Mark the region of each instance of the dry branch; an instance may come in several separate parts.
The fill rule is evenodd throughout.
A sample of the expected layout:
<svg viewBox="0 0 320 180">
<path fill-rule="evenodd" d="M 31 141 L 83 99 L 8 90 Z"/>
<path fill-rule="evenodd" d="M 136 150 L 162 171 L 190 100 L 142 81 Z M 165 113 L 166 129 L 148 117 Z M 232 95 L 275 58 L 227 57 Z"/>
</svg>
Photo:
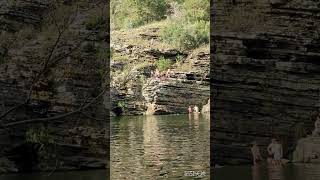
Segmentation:
<svg viewBox="0 0 320 180">
<path fill-rule="evenodd" d="M 104 95 L 106 91 L 106 87 L 101 93 L 92 100 L 85 105 L 84 106 L 80 106 L 77 110 L 70 112 L 59 115 L 53 117 L 43 118 L 37 118 L 20 121 L 9 123 L 2 125 L 3 128 L 19 125 L 24 124 L 39 122 L 45 122 L 52 121 L 64 118 L 80 112 L 85 109 L 89 107 L 95 102 L 103 95 Z"/>
</svg>

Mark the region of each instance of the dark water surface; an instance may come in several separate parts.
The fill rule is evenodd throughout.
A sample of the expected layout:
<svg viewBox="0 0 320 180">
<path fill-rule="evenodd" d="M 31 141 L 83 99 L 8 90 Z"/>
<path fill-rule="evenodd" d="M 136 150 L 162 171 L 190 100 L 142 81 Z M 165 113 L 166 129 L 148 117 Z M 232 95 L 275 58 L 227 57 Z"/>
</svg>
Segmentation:
<svg viewBox="0 0 320 180">
<path fill-rule="evenodd" d="M 122 117 L 118 119 L 113 119 L 112 124 L 111 151 L 112 158 L 111 178 L 116 180 L 121 179 L 185 179 L 195 179 L 191 176 L 202 175 L 201 179 L 209 179 L 210 144 L 209 139 L 210 135 L 209 128 L 209 118 L 202 115 L 165 115 L 163 116 L 150 116 Z M 190 171 L 189 176 L 185 176 L 186 171 Z"/>
<path fill-rule="evenodd" d="M 209 130 L 209 118 L 202 115 L 185 115 L 144 116 L 112 118 L 111 124 L 111 180 L 135 179 L 140 180 L 173 179 L 196 179 L 192 176 L 201 176 L 197 179 L 209 179 L 209 161 L 210 157 Z M 83 171 L 61 172 L 56 172 L 48 176 L 49 173 L 13 174 L 0 176 L 0 180 L 107 180 L 106 174 L 106 170 L 99 170 L 95 171 Z M 185 171 L 190 171 L 187 175 Z"/>
<path fill-rule="evenodd" d="M 60 172 L 56 172 L 51 174 L 50 172 L 39 173 L 17 174 L 2 175 L 0 176 L 0 180 L 107 180 L 106 175 L 106 170 L 93 170 L 89 171 L 78 171 Z"/>
<path fill-rule="evenodd" d="M 258 166 L 254 167 L 248 166 L 238 166 L 226 167 L 215 169 L 214 174 L 214 180 L 320 180 L 320 164 L 288 164 L 282 167 L 274 167 Z"/>
</svg>

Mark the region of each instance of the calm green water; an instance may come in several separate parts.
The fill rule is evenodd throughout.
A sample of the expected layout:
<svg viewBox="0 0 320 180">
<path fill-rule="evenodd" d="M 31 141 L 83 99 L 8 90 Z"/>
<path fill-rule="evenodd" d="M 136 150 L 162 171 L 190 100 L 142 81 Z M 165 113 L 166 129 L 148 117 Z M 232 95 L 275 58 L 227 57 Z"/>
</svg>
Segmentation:
<svg viewBox="0 0 320 180">
<path fill-rule="evenodd" d="M 320 180 L 320 164 L 316 165 L 308 164 L 288 164 L 282 167 L 273 167 L 259 166 L 255 167 L 247 166 L 242 166 L 224 167 L 219 169 L 215 169 L 214 174 L 214 180 Z"/>
<path fill-rule="evenodd" d="M 113 119 L 112 124 L 111 151 L 112 157 L 111 179 L 120 179 L 141 179 L 145 180 L 150 179 L 195 179 L 184 175 L 186 171 L 191 171 L 198 172 L 199 177 L 201 173 L 206 174 L 200 179 L 209 179 L 210 144 L 209 139 L 210 135 L 209 130 L 209 118 L 201 115 L 167 115 L 163 116 L 150 116 L 124 117 L 117 119 Z"/>
<path fill-rule="evenodd" d="M 209 130 L 209 118 L 201 115 L 190 115 L 144 116 L 113 118 L 111 122 L 111 160 L 112 164 L 111 171 L 111 180 L 135 179 L 139 180 L 174 179 L 194 179 L 194 177 L 185 176 L 185 171 L 195 171 L 188 174 L 197 173 L 204 175 L 200 179 L 209 179 L 209 161 L 210 157 Z M 107 180 L 105 169 L 96 171 L 84 171 L 62 172 L 56 172 L 48 176 L 49 173 L 13 174 L 0 176 L 0 180 Z"/>
</svg>

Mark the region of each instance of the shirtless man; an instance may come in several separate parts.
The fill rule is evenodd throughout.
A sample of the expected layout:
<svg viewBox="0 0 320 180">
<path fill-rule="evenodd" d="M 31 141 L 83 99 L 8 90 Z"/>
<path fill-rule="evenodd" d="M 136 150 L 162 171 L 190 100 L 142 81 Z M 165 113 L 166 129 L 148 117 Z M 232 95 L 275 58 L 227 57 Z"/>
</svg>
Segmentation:
<svg viewBox="0 0 320 180">
<path fill-rule="evenodd" d="M 261 154 L 260 151 L 259 146 L 258 146 L 256 141 L 255 140 L 252 144 L 254 145 L 251 147 L 251 151 L 253 158 L 253 164 L 255 165 L 262 160 Z"/>
<path fill-rule="evenodd" d="M 312 131 L 312 136 L 315 137 L 320 137 L 320 116 L 318 116 L 317 119 L 314 124 L 315 128 L 313 132 Z"/>
<path fill-rule="evenodd" d="M 190 106 L 189 105 L 188 110 L 189 114 L 192 113 L 192 107 Z"/>
<path fill-rule="evenodd" d="M 171 69 L 168 69 L 166 73 L 166 78 L 170 78 L 171 76 Z"/>
<path fill-rule="evenodd" d="M 278 140 L 274 138 L 273 138 L 271 143 L 269 145 L 267 149 L 268 153 L 272 156 L 272 164 L 275 165 L 281 165 L 282 163 L 283 151 L 282 146 L 279 141 L 280 140 Z"/>
<path fill-rule="evenodd" d="M 194 108 L 194 113 L 199 113 L 199 109 L 197 105 L 195 105 Z"/>
</svg>

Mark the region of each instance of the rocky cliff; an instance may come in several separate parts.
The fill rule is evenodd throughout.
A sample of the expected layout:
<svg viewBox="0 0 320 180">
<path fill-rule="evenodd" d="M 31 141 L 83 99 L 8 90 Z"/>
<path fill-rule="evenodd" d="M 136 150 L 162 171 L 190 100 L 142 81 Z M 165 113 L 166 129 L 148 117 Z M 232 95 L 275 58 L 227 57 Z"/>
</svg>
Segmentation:
<svg viewBox="0 0 320 180">
<path fill-rule="evenodd" d="M 285 153 L 286 157 L 293 149 L 295 128 L 300 122 L 308 132 L 312 129 L 311 114 L 318 110 L 320 79 L 319 26 L 320 2 L 309 0 L 246 0 L 220 1 L 214 0 L 212 10 L 212 42 L 211 47 L 213 51 L 211 68 L 212 72 L 212 78 L 211 88 L 213 89 L 212 114 L 213 121 L 212 125 L 213 137 L 212 155 L 215 163 L 247 163 L 251 161 L 251 156 L 248 144 L 254 140 L 260 145 L 265 156 L 265 148 L 268 144 L 272 136 L 279 136 L 286 149 Z"/>
<path fill-rule="evenodd" d="M 108 93 L 108 81 L 105 75 L 108 68 L 108 55 L 103 51 L 107 48 L 108 36 L 108 18 L 108 3 L 93 1 L 42 1 L 34 0 L 26 1 L 22 0 L 12 1 L 0 0 L 0 121 L 1 125 L 0 134 L 0 172 L 17 171 L 52 170 L 99 168 L 106 168 L 109 149 L 108 134 L 108 104 L 109 98 Z"/>
<path fill-rule="evenodd" d="M 167 22 L 163 21 L 147 25 L 136 29 L 115 31 L 111 33 L 111 46 L 112 50 L 111 67 L 111 84 L 112 110 L 114 114 L 123 115 L 160 114 L 172 114 L 187 113 L 187 109 L 189 105 L 196 105 L 202 108 L 208 101 L 210 92 L 209 85 L 209 69 L 210 63 L 209 46 L 204 46 L 194 50 L 184 51 L 165 43 L 161 42 L 159 33 Z M 169 76 L 156 78 L 153 74 L 157 68 L 157 63 L 162 60 L 168 61 L 171 64 Z M 164 70 L 160 73 L 164 74 L 168 71 Z"/>
</svg>

